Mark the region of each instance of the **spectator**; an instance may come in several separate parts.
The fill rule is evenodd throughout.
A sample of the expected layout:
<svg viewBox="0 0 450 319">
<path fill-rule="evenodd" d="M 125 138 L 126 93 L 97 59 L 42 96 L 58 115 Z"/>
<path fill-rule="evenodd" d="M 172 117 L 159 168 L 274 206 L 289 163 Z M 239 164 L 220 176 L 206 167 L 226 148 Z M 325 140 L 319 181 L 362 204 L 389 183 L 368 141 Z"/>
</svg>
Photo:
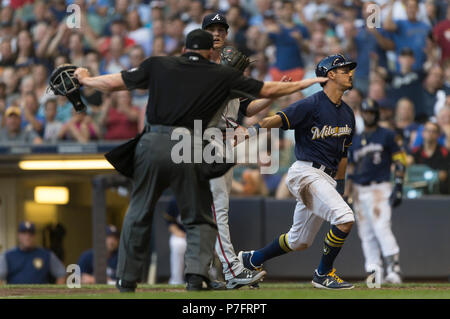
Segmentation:
<svg viewBox="0 0 450 319">
<path fill-rule="evenodd" d="M 27 131 L 32 130 L 42 136 L 44 126 L 45 118 L 39 115 L 38 112 L 39 108 L 39 104 L 35 94 L 32 92 L 27 92 L 21 100 L 21 108 L 23 111 L 23 115 L 21 123 L 23 129 Z"/>
<path fill-rule="evenodd" d="M 412 150 L 412 156 L 409 157 L 410 164 L 423 164 L 428 166 L 432 169 L 438 171 L 439 182 L 439 190 L 441 194 L 448 194 L 448 172 L 450 167 L 448 155 L 448 151 L 445 147 L 438 145 L 438 139 L 440 135 L 440 128 L 438 124 L 430 121 L 425 124 L 422 135 L 423 139 L 423 145 Z"/>
<path fill-rule="evenodd" d="M 280 22 L 278 23 L 268 20 L 267 29 L 266 29 L 268 37 L 274 44 L 276 48 L 276 56 L 274 65 L 270 69 L 271 76 L 274 81 L 280 81 L 283 76 L 291 77 L 293 81 L 298 81 L 302 79 L 304 75 L 304 64 L 302 56 L 302 52 L 308 53 L 309 51 L 308 45 L 309 33 L 306 27 L 302 25 L 297 25 L 293 22 L 294 4 L 290 1 L 284 0 L 282 3 L 279 16 Z"/>
<path fill-rule="evenodd" d="M 366 95 L 368 91 L 368 81 L 370 68 L 374 60 L 378 66 L 387 69 L 387 57 L 386 52 L 395 48 L 395 45 L 391 38 L 390 34 L 381 28 L 376 28 L 372 26 L 368 27 L 366 22 L 356 30 L 353 23 L 346 38 L 350 39 L 349 46 L 346 52 L 351 52 L 355 49 L 357 66 L 359 67 L 355 69 L 354 78 L 354 87 L 359 89 Z M 368 9 L 368 5 L 373 5 L 374 1 L 368 1 L 363 3 L 362 14 L 364 21 L 366 21 L 371 13 Z"/>
<path fill-rule="evenodd" d="M 416 113 L 416 120 L 423 123 L 423 119 L 427 119 L 437 114 L 440 105 L 445 105 L 445 93 L 443 89 L 443 72 L 442 68 L 438 65 L 434 65 L 429 71 L 424 80 L 421 91 L 422 97 L 420 101 L 420 106 L 417 111 L 419 114 Z"/>
<path fill-rule="evenodd" d="M 152 52 L 151 56 L 167 56 L 164 37 L 160 36 L 161 37 L 154 37 L 153 40 L 152 48 Z"/>
<path fill-rule="evenodd" d="M 69 45 L 70 54 L 69 52 L 70 63 L 71 63 L 75 65 L 84 66 L 85 64 L 85 51 L 83 43 L 83 35 L 79 33 L 74 31 L 70 36 Z"/>
<path fill-rule="evenodd" d="M 86 112 L 82 112 L 76 113 L 73 108 L 71 119 L 64 124 L 58 134 L 58 139 L 60 140 L 73 141 L 81 143 L 86 143 L 92 140 L 97 140 L 101 136 L 100 131 L 98 127 L 89 115 L 86 114 Z"/>
<path fill-rule="evenodd" d="M 58 139 L 58 134 L 62 127 L 63 123 L 56 120 L 57 108 L 57 99 L 49 99 L 44 103 L 45 113 L 45 124 L 44 129 L 43 138 L 45 142 L 55 143 Z"/>
<path fill-rule="evenodd" d="M 120 17 L 115 17 L 111 23 L 110 27 L 111 35 L 108 37 L 100 38 L 97 43 L 98 43 L 98 49 L 101 55 L 105 57 L 108 55 L 113 37 L 118 37 L 122 40 L 120 42 L 122 47 L 125 52 L 137 43 L 127 35 L 127 30 L 126 21 Z"/>
<path fill-rule="evenodd" d="M 187 244 L 186 241 L 186 232 L 181 222 L 179 211 L 177 205 L 175 198 L 173 198 L 169 203 L 165 213 L 162 215 L 168 224 L 168 228 L 170 235 L 169 241 L 170 257 L 170 273 L 169 284 L 174 285 L 185 284 L 184 275 L 184 256 L 186 249 Z"/>
<path fill-rule="evenodd" d="M 450 59 L 450 37 L 448 34 L 450 27 L 450 5 L 447 4 L 447 8 L 446 19 L 442 21 L 435 25 L 432 31 L 434 40 L 441 49 L 441 64 L 445 61 Z"/>
<path fill-rule="evenodd" d="M 153 44 L 153 39 L 156 38 L 161 37 L 165 40 L 164 41 L 166 52 L 171 52 L 177 48 L 177 41 L 168 36 L 165 31 L 165 24 L 163 20 L 155 20 L 153 22 L 151 43 Z M 152 55 L 153 53 L 154 48 L 152 46 L 150 51 Z"/>
<path fill-rule="evenodd" d="M 449 144 L 450 138 L 450 104 L 440 109 L 437 115 L 437 122 L 440 128 L 441 134 L 438 139 L 438 144 L 441 146 L 446 146 L 450 151 L 450 142 Z M 419 147 L 423 145 L 423 135 L 424 125 L 420 125 L 417 130 L 416 137 L 413 144 L 413 147 Z M 446 137 L 449 136 L 449 138 Z"/>
<path fill-rule="evenodd" d="M 2 67 L 13 66 L 15 63 L 16 57 L 12 49 L 11 43 L 11 39 L 5 38 L 7 39 L 2 39 L 0 45 L 0 55 L 1 53 L 0 66 Z"/>
<path fill-rule="evenodd" d="M 135 137 L 138 132 L 138 122 L 140 113 L 139 108 L 131 105 L 131 95 L 129 91 L 119 91 L 112 93 L 110 98 L 107 98 L 102 106 L 102 116 L 100 122 L 104 127 L 105 129 L 104 139 L 109 140 L 123 140 Z"/>
<path fill-rule="evenodd" d="M 47 80 L 48 76 L 48 72 L 47 67 L 43 64 L 35 64 L 32 68 L 32 76 L 34 83 L 34 91 L 38 100 L 39 104 L 41 104 L 45 102 L 46 96 L 46 91 L 48 86 L 48 82 Z"/>
<path fill-rule="evenodd" d="M 117 228 L 113 225 L 108 225 L 106 228 L 106 240 L 107 262 L 106 275 L 108 284 L 115 284 L 116 279 L 116 271 L 118 259 L 118 249 L 119 243 L 120 233 Z M 89 249 L 81 254 L 77 263 L 80 267 L 81 275 L 81 284 L 94 284 L 97 282 L 94 273 L 94 253 L 93 249 Z"/>
<path fill-rule="evenodd" d="M 204 9 L 203 2 L 200 0 L 191 0 L 189 10 L 189 15 L 190 21 L 186 26 L 184 30 L 184 34 L 185 36 L 190 32 L 196 29 L 201 29 L 202 27 L 202 22 L 204 13 Z"/>
<path fill-rule="evenodd" d="M 18 144 L 41 144 L 42 140 L 37 133 L 33 130 L 25 130 L 21 128 L 21 117 L 22 113 L 21 109 L 17 106 L 12 105 L 7 108 L 5 112 L 5 126 L 0 132 L 0 142 L 5 144 L 9 144 L 13 143 Z"/>
<path fill-rule="evenodd" d="M 46 249 L 38 247 L 36 244 L 35 225 L 27 221 L 20 223 L 18 230 L 18 246 L 0 255 L 0 282 L 4 282 L 8 284 L 47 284 L 52 283 L 61 284 L 65 284 L 65 279 L 66 271 L 63 264 L 54 253 Z"/>
<path fill-rule="evenodd" d="M 419 102 L 421 98 L 422 84 L 425 74 L 423 71 L 417 71 L 413 70 L 413 67 L 415 60 L 413 51 L 409 48 L 405 46 L 400 52 L 398 59 L 400 67 L 399 71 L 390 72 L 387 78 L 389 85 L 387 92 L 388 96 L 392 99 L 393 103 L 397 103 L 399 99 L 406 97 L 410 98 L 414 103 L 416 115 L 421 114 Z"/>
<path fill-rule="evenodd" d="M 110 74 L 117 73 L 121 71 L 129 68 L 129 58 L 126 54 L 124 45 L 123 40 L 119 35 L 113 35 L 111 38 L 108 52 L 103 59 L 100 64 L 100 74 Z"/>
<path fill-rule="evenodd" d="M 19 84 L 19 80 L 20 80 L 16 73 L 14 68 L 12 67 L 6 67 L 2 70 L 4 71 L 1 73 L 2 79 L 2 83 L 3 81 L 6 85 L 6 91 L 7 99 L 10 99 L 11 96 L 17 94 L 18 92 Z"/>
<path fill-rule="evenodd" d="M 395 43 L 397 57 L 404 47 L 410 47 L 414 53 L 415 61 L 412 69 L 419 72 L 427 59 L 426 53 L 424 51 L 428 34 L 431 31 L 430 26 L 423 22 L 417 20 L 417 15 L 419 8 L 418 0 L 406 0 L 406 7 L 407 19 L 397 20 L 394 21 L 392 17 L 393 9 L 393 1 L 390 0 L 389 5 L 389 11 L 383 25 L 386 31 L 393 32 L 393 39 Z M 397 59 L 397 70 L 401 69 Z"/>
<path fill-rule="evenodd" d="M 178 52 L 181 52 L 181 49 L 184 43 L 184 39 L 185 39 L 183 31 L 186 25 L 179 15 L 174 15 L 168 19 L 168 23 L 166 27 L 167 33 L 168 38 L 170 39 L 170 43 L 173 43 L 173 49 L 168 47 L 168 54 L 171 55 Z"/>
<path fill-rule="evenodd" d="M 151 48 L 149 39 L 151 38 L 151 32 L 149 28 L 143 26 L 142 22 L 141 22 L 139 14 L 137 10 L 133 10 L 128 12 L 127 17 L 127 22 L 129 30 L 128 36 L 135 41 L 135 43 L 140 45 L 144 50 L 146 56 L 149 56 L 151 52 Z"/>
<path fill-rule="evenodd" d="M 153 22 L 157 20 L 164 20 L 165 1 L 156 0 L 152 0 L 150 5 L 151 9 L 150 20 L 146 26 L 147 27 L 152 28 L 153 26 Z M 182 1 L 175 1 L 177 4 Z M 172 12 L 176 12 L 178 11 L 174 11 Z"/>
<path fill-rule="evenodd" d="M 17 58 L 15 62 L 16 65 L 28 65 L 33 63 L 36 61 L 35 52 L 31 35 L 29 31 L 27 30 L 23 30 L 18 33 L 17 43 L 18 49 Z"/>
<path fill-rule="evenodd" d="M 255 26 L 263 31 L 264 27 L 264 22 L 263 24 L 264 19 L 264 15 L 271 7 L 271 0 L 256 0 L 257 12 L 257 14 L 254 14 L 249 20 L 249 25 L 251 26 Z"/>
<path fill-rule="evenodd" d="M 402 137 L 402 144 L 404 148 L 407 152 L 411 151 L 412 144 L 416 136 L 419 124 L 414 121 L 415 115 L 413 102 L 409 98 L 404 97 L 397 102 L 395 116 L 395 130 L 398 135 Z"/>
</svg>

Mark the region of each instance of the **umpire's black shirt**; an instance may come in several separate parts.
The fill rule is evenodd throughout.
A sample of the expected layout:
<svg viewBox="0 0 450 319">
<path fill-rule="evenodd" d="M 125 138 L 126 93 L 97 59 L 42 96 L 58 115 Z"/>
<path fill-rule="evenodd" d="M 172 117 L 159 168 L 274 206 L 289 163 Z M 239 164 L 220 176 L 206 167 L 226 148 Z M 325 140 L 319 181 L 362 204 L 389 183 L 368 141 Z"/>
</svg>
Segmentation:
<svg viewBox="0 0 450 319">
<path fill-rule="evenodd" d="M 179 57 L 149 57 L 137 68 L 121 72 L 123 80 L 128 89 L 149 89 L 149 98 L 146 113 L 148 123 L 153 124 L 187 127 L 193 129 L 195 120 L 202 120 L 207 124 L 218 110 L 230 96 L 243 95 L 242 92 L 255 97 L 259 96 L 263 82 L 243 76 L 241 72 L 231 67 L 223 66 L 209 61 L 199 54 L 192 52 L 188 52 Z M 207 125 L 202 125 L 205 130 Z"/>
</svg>

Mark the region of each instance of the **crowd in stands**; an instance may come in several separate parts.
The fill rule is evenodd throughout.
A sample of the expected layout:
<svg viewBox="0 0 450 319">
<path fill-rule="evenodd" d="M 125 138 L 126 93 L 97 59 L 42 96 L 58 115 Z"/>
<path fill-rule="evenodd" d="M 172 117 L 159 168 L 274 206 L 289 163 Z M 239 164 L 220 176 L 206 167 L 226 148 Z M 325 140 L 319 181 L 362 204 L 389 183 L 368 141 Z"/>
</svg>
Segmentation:
<svg viewBox="0 0 450 319">
<path fill-rule="evenodd" d="M 48 76 L 56 66 L 66 63 L 87 67 L 92 75 L 109 74 L 138 66 L 147 56 L 180 55 L 186 33 L 200 27 L 204 15 L 217 12 L 225 14 L 229 25 L 228 42 L 254 60 L 245 73 L 258 80 L 277 81 L 286 75 L 295 80 L 314 77 L 315 64 L 327 55 L 341 53 L 358 63 L 354 76 L 354 88 L 346 93 L 343 99 L 354 109 L 358 134 L 364 125 L 358 110 L 365 97 L 374 98 L 381 106 L 380 125 L 396 130 L 410 156 L 409 162 L 426 164 L 439 171 L 441 180 L 448 180 L 450 139 L 450 7 L 447 0 L 236 0 L 67 0 L 3 0 L 0 15 L 0 143 L 60 143 L 66 141 L 83 143 L 102 140 L 127 140 L 143 129 L 145 108 L 149 97 L 145 89 L 107 94 L 83 88 L 82 97 L 88 108 L 87 112 L 75 114 L 67 99 L 47 93 Z M 233 189 L 236 194 L 287 196 L 280 182 L 284 176 L 262 176 L 250 167 L 234 184 Z M 297 100 L 321 90 L 318 84 L 307 89 L 276 101 L 265 111 L 252 117 L 240 119 L 243 125 L 248 126 Z M 280 167 L 288 167 L 293 161 L 293 133 L 285 131 L 279 142 Z M 79 27 L 69 27 L 67 8 L 71 3 L 79 6 L 80 14 Z"/>
</svg>

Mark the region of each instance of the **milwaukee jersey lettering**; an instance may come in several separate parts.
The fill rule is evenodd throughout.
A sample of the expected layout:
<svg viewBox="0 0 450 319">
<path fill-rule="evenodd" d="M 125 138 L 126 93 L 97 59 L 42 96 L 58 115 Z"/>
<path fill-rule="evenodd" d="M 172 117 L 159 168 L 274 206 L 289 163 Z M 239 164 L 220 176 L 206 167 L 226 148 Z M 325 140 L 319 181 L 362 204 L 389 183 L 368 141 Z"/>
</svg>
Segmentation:
<svg viewBox="0 0 450 319">
<path fill-rule="evenodd" d="M 336 171 L 342 157 L 346 157 L 347 149 L 351 144 L 355 128 L 355 118 L 352 110 L 347 104 L 342 101 L 340 105 L 334 104 L 322 90 L 302 100 L 297 101 L 278 113 L 282 119 L 283 124 L 282 129 L 295 129 L 295 153 L 297 160 L 315 162 L 332 169 Z"/>
</svg>

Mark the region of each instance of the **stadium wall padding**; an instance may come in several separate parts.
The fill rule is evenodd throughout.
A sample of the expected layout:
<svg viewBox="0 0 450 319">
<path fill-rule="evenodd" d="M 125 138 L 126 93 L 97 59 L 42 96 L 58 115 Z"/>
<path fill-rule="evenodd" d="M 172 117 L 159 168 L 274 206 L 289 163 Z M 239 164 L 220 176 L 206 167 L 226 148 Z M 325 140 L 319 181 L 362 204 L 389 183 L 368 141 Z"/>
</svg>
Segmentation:
<svg viewBox="0 0 450 319">
<path fill-rule="evenodd" d="M 435 197 L 416 199 L 404 199 L 403 204 L 394 210 L 392 214 L 392 227 L 400 248 L 400 261 L 404 279 L 413 278 L 434 279 L 447 278 L 450 274 L 450 197 L 436 196 Z M 261 248 L 281 234 L 288 232 L 292 222 L 295 200 L 280 200 L 258 197 L 251 198 L 232 198 L 230 202 L 229 222 L 232 241 L 236 252 Z M 313 243 L 307 250 L 294 252 L 278 257 L 265 263 L 263 267 L 267 270 L 269 279 L 307 279 L 311 277 L 320 260 L 324 236 L 329 229 L 329 224 L 324 222 Z M 335 263 L 335 267 L 344 278 L 365 278 L 364 260 L 356 223 Z M 162 217 L 162 213 L 166 207 L 169 199 L 163 197 L 156 206 L 154 225 L 155 234 L 154 238 L 157 255 L 157 281 L 167 280 L 170 274 L 169 234 L 166 223 Z"/>
</svg>

